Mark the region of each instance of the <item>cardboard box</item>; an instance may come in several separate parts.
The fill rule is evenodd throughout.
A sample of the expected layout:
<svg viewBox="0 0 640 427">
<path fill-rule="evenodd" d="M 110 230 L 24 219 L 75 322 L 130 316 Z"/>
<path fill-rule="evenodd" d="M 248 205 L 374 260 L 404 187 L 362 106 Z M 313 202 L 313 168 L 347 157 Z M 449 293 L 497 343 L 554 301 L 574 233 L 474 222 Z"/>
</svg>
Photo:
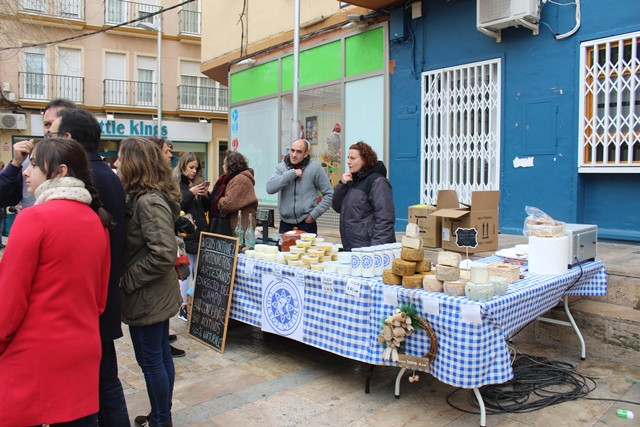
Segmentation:
<svg viewBox="0 0 640 427">
<path fill-rule="evenodd" d="M 442 229 L 442 249 L 466 253 L 467 247 L 458 247 L 456 243 L 456 229 L 461 228 L 474 228 L 477 232 L 477 246 L 473 248 L 469 247 L 467 252 L 472 253 L 498 250 L 498 214 L 500 191 L 473 191 L 471 205 L 467 205 L 463 208 L 453 208 L 439 209 L 430 215 L 442 218 L 441 231 Z M 441 190 L 438 195 L 439 201 L 444 191 L 448 193 L 447 197 L 456 196 L 456 190 Z"/>
<path fill-rule="evenodd" d="M 455 191 L 451 192 L 441 192 L 438 195 L 437 206 L 422 204 L 414 205 L 409 207 L 408 222 L 417 224 L 420 228 L 420 234 L 423 240 L 423 247 L 434 248 L 440 248 L 442 243 L 442 232 L 441 230 L 442 218 L 430 215 L 440 209 L 451 208 L 456 208 L 460 206 L 457 199 Z"/>
</svg>

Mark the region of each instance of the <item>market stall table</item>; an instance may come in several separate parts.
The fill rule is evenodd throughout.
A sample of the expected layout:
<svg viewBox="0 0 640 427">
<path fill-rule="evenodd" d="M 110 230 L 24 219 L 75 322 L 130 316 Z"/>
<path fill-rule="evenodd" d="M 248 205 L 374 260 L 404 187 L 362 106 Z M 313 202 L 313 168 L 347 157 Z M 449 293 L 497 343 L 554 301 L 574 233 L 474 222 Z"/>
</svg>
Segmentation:
<svg viewBox="0 0 640 427">
<path fill-rule="evenodd" d="M 438 352 L 430 367 L 430 373 L 439 380 L 453 386 L 473 389 L 483 407 L 477 387 L 485 385 L 503 383 L 514 377 L 506 340 L 517 331 L 546 312 L 567 296 L 602 296 L 606 294 L 606 273 L 603 261 L 587 262 L 572 268 L 565 274 L 557 276 L 525 273 L 524 278 L 509 286 L 507 294 L 482 302 L 471 301 L 464 297 L 453 297 L 423 290 L 384 285 L 379 278 L 369 279 L 314 271 L 249 258 L 239 255 L 230 316 L 235 319 L 258 327 L 262 327 L 262 276 L 266 274 L 287 279 L 304 287 L 301 342 L 329 351 L 338 355 L 374 365 L 396 366 L 393 362 L 381 358 L 383 348 L 378 342 L 381 320 L 390 314 L 397 305 L 411 304 L 432 327 L 438 339 Z M 430 343 L 425 332 L 418 330 L 407 339 L 404 351 L 408 355 L 423 356 L 428 352 Z M 478 260 L 485 263 L 499 262 L 503 260 L 495 256 Z M 485 424 L 483 411 L 480 424 Z"/>
</svg>

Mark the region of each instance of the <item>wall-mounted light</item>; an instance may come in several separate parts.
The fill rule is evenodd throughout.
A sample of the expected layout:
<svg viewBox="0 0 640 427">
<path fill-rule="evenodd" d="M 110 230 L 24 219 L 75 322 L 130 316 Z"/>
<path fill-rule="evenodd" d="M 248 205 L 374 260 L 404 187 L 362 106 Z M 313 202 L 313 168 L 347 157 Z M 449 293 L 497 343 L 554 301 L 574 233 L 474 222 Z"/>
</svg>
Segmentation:
<svg viewBox="0 0 640 427">
<path fill-rule="evenodd" d="M 257 61 L 255 59 L 251 58 L 245 58 L 237 63 L 236 65 L 241 66 L 247 65 L 251 66 L 255 65 Z"/>
<path fill-rule="evenodd" d="M 199 118 L 199 122 L 202 123 L 208 123 L 208 120 L 205 118 L 201 118 L 203 117 Z"/>
<path fill-rule="evenodd" d="M 109 121 L 113 121 L 115 118 L 115 114 L 112 112 L 107 112 L 106 115 L 106 119 Z"/>
<path fill-rule="evenodd" d="M 366 26 L 367 25 L 366 22 L 355 21 L 351 21 L 341 27 L 344 30 L 352 29 Z"/>
</svg>

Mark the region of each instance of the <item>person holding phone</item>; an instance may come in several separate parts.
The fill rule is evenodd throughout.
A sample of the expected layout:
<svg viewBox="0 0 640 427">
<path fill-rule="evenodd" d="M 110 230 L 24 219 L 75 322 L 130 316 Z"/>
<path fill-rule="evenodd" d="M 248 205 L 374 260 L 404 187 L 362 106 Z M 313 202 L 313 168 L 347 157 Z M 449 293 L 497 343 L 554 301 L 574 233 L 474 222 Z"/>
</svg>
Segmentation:
<svg viewBox="0 0 640 427">
<path fill-rule="evenodd" d="M 210 205 L 208 188 L 210 183 L 204 181 L 202 175 L 200 159 L 192 152 L 184 152 L 179 160 L 178 164 L 174 170 L 174 177 L 179 184 L 181 195 L 180 209 L 192 217 L 196 226 L 196 231 L 184 237 L 185 247 L 191 266 L 191 274 L 194 274 L 196 259 L 201 232 L 208 230 L 207 213 L 208 215 Z M 187 292 L 189 288 L 190 276 L 184 280 L 180 280 L 180 288 L 183 300 L 183 304 L 180 309 L 178 317 L 182 320 L 188 321 L 187 304 Z"/>
</svg>

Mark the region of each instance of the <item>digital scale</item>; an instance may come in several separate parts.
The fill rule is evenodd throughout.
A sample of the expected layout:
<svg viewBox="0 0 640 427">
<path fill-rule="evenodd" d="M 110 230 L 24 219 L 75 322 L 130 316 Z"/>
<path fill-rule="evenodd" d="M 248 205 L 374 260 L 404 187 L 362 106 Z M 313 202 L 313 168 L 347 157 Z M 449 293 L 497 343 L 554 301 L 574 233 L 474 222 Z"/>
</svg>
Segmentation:
<svg viewBox="0 0 640 427">
<path fill-rule="evenodd" d="M 565 233 L 568 237 L 568 264 L 570 267 L 587 260 L 595 260 L 596 255 L 597 237 L 597 225 L 579 224 L 565 224 Z"/>
<path fill-rule="evenodd" d="M 257 221 L 257 225 L 262 225 L 263 234 L 262 239 L 262 243 L 267 244 L 271 244 L 275 245 L 277 242 L 274 240 L 269 240 L 269 227 L 274 227 L 274 209 L 258 208 L 255 215 Z"/>
</svg>

